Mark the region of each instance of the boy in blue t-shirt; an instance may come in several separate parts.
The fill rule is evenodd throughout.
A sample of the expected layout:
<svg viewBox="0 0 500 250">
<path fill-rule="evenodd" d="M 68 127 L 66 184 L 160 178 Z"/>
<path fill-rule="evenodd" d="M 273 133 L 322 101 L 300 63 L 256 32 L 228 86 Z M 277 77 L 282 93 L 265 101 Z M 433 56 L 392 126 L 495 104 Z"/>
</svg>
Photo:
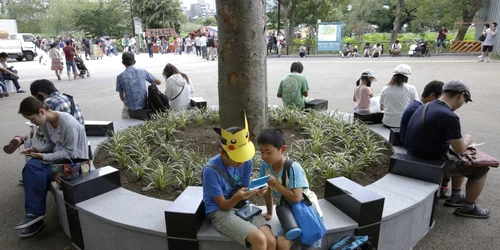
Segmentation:
<svg viewBox="0 0 500 250">
<path fill-rule="evenodd" d="M 309 185 L 303 169 L 298 162 L 293 162 L 289 170 L 289 176 L 286 177 L 287 187 L 283 186 L 281 182 L 281 178 L 283 171 L 286 158 L 284 154 L 287 148 L 285 141 L 285 134 L 280 128 L 269 128 L 262 131 L 257 140 L 261 153 L 263 161 L 260 168 L 260 177 L 271 175 L 268 184 L 271 188 L 272 192 L 268 192 L 264 195 L 266 204 L 267 212 L 264 216 L 265 220 L 270 220 L 273 214 L 273 204 L 272 195 L 279 201 L 283 195 L 286 200 L 294 203 L 302 201 L 303 194 L 307 196 L 321 217 L 323 216 L 319 206 L 317 197 L 315 193 L 309 189 Z M 285 231 L 280 227 L 277 232 L 277 241 L 278 249 L 289 249 L 293 246 L 293 241 L 289 240 L 285 237 Z M 311 245 L 302 247 L 302 249 L 321 248 L 322 241 L 321 239 Z"/>
<path fill-rule="evenodd" d="M 203 171 L 203 200 L 205 204 L 205 212 L 215 228 L 232 239 L 244 246 L 260 250 L 276 250 L 276 239 L 272 232 L 270 227 L 262 215 L 256 215 L 248 221 L 242 219 L 235 214 L 237 204 L 249 199 L 257 194 L 263 195 L 268 190 L 266 188 L 247 191 L 252 173 L 253 157 L 255 153 L 255 148 L 249 137 L 249 133 L 246 118 L 245 119 L 245 128 L 233 127 L 226 130 L 222 129 L 215 129 L 221 136 L 221 148 L 220 153 L 209 160 Z M 230 184 L 231 180 L 225 179 L 230 177 L 236 186 Z"/>
</svg>

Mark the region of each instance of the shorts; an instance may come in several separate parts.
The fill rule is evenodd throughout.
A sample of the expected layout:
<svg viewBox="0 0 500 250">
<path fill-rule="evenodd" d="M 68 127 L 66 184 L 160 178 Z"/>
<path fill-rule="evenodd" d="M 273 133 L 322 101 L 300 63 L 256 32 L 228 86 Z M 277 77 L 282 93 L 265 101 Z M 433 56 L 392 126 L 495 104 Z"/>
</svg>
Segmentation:
<svg viewBox="0 0 500 250">
<path fill-rule="evenodd" d="M 301 245 L 301 249 L 306 249 L 313 248 L 311 249 L 320 248 L 322 247 L 322 239 L 319 239 L 319 240 L 310 245 Z M 275 236 L 277 237 L 281 236 L 285 236 L 285 233 L 282 227 L 280 226 L 277 231 Z M 323 221 L 323 217 L 321 217 L 322 222 Z"/>
<path fill-rule="evenodd" d="M 437 39 L 437 47 L 441 47 L 439 46 L 445 47 L 446 41 L 445 39 Z"/>
<path fill-rule="evenodd" d="M 492 52 L 493 50 L 493 46 L 491 45 L 492 46 L 487 45 L 483 45 L 482 51 L 485 52 Z"/>
<path fill-rule="evenodd" d="M 238 209 L 231 209 L 227 211 L 218 210 L 214 212 L 209 216 L 211 220 L 212 224 L 216 229 L 230 238 L 236 241 L 240 244 L 246 247 L 251 247 L 246 240 L 250 232 L 263 226 L 269 225 L 261 214 L 254 217 L 249 221 L 246 221 L 237 216 L 235 213 Z"/>
<path fill-rule="evenodd" d="M 77 72 L 77 70 L 76 65 L 74 61 L 66 61 L 66 67 L 68 72 L 70 72 L 72 68 L 73 72 Z"/>
<path fill-rule="evenodd" d="M 453 155 L 448 153 L 446 162 L 444 168 L 445 175 L 456 176 L 460 176 L 465 177 L 470 180 L 477 180 L 481 178 L 487 174 L 490 169 L 489 167 L 468 167 L 461 164 L 459 160 Z"/>
</svg>

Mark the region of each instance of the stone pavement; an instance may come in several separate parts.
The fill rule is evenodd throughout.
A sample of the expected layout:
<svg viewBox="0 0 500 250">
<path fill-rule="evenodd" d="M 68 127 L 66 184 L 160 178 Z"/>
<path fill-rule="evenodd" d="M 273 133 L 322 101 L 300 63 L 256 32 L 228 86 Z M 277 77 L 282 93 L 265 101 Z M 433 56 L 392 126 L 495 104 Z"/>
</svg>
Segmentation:
<svg viewBox="0 0 500 250">
<path fill-rule="evenodd" d="M 391 78 L 393 68 L 400 63 L 407 63 L 413 68 L 413 75 L 409 82 L 415 85 L 420 95 L 426 83 L 435 79 L 446 81 L 454 79 L 462 79 L 470 85 L 473 102 L 466 105 L 457 112 L 461 119 L 463 133 L 471 133 L 476 142 L 486 142 L 479 148 L 500 159 L 500 136 L 498 132 L 500 121 L 500 109 L 495 107 L 500 89 L 496 81 L 500 78 L 499 63 L 477 63 L 475 57 L 387 58 L 300 58 L 304 65 L 304 75 L 308 78 L 311 97 L 329 100 L 329 108 L 351 113 L 353 107 L 352 96 L 355 82 L 364 69 L 373 69 L 378 79 L 372 86 L 376 93 L 380 93 L 381 89 Z M 22 85 L 27 91 L 32 80 L 43 78 L 52 79 L 60 91 L 73 95 L 82 108 L 85 119 L 92 120 L 119 120 L 122 106 L 115 89 L 116 76 L 125 68 L 121 64 L 121 57 L 105 57 L 104 60 L 90 60 L 85 62 L 90 71 L 91 77 L 72 81 L 63 80 L 59 82 L 48 66 L 40 66 L 37 61 L 29 62 L 10 62 L 20 73 Z M 417 249 L 497 249 L 500 244 L 500 199 L 496 184 L 500 182 L 500 175 L 497 169 L 492 169 L 483 193 L 478 201 L 479 205 L 491 209 L 491 217 L 486 220 L 480 220 L 457 217 L 452 214 L 453 209 L 443 207 L 440 203 L 436 210 L 436 225 L 417 247 Z M 40 234 L 33 238 L 20 240 L 13 228 L 23 217 L 23 188 L 16 184 L 21 175 L 24 158 L 16 154 L 7 155 L 0 151 L 0 175 L 3 180 L 0 190 L 0 226 L 0 241 L 2 249 L 64 249 L 70 245 L 70 241 L 58 224 L 55 206 L 52 196 L 48 196 L 46 226 Z M 168 63 L 172 63 L 191 78 L 195 88 L 195 96 L 203 96 L 210 105 L 217 105 L 217 61 L 207 61 L 193 55 L 155 55 L 153 59 L 149 59 L 146 53 L 136 57 L 138 67 L 145 68 L 163 81 L 160 90 L 164 90 L 164 80 L 161 74 L 164 66 Z M 0 99 L 0 145 L 8 142 L 13 135 L 26 133 L 29 129 L 24 124 L 25 120 L 17 113 L 19 102 L 29 94 L 14 94 L 7 98 Z M 291 63 L 300 59 L 290 57 L 268 58 L 268 92 L 269 104 L 281 104 L 281 100 L 275 96 L 281 78 L 288 73 Z"/>
</svg>

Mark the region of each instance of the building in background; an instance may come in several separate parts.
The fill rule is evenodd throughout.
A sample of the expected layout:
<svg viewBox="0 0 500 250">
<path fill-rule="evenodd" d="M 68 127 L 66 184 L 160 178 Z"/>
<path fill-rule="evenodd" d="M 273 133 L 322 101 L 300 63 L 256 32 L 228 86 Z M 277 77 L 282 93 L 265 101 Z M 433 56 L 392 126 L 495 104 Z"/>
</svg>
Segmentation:
<svg viewBox="0 0 500 250">
<path fill-rule="evenodd" d="M 215 0 L 197 0 L 197 3 L 192 3 L 189 8 L 184 9 L 187 16 L 192 20 L 206 19 L 215 16 Z"/>
</svg>

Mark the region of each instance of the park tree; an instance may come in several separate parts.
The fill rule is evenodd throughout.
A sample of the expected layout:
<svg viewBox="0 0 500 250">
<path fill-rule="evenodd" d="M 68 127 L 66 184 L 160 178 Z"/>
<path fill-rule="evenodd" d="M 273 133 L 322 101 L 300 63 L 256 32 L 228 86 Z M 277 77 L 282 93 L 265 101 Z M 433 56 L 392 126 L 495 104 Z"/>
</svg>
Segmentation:
<svg viewBox="0 0 500 250">
<path fill-rule="evenodd" d="M 396 7 L 396 14 L 394 20 L 393 28 L 391 32 L 391 43 L 394 43 L 397 39 L 398 34 L 401 27 L 401 18 L 403 9 L 405 5 L 405 1 L 403 0 L 397 0 Z"/>
<path fill-rule="evenodd" d="M 81 5 L 81 8 L 75 9 L 73 14 L 75 27 L 94 37 L 100 37 L 104 35 L 117 36 L 128 33 L 130 34 L 132 29 L 131 16 L 127 10 L 127 6 L 123 4 L 123 0 L 112 0 L 105 3 L 101 2 L 88 2 Z"/>
<path fill-rule="evenodd" d="M 173 28 L 180 29 L 179 23 L 182 18 L 182 14 L 181 5 L 179 0 L 149 0 L 147 1 L 136 1 L 137 7 L 136 12 L 136 16 L 140 17 L 144 26 L 147 28 Z"/>
<path fill-rule="evenodd" d="M 67 35 L 76 31 L 76 29 L 74 26 L 74 14 L 73 10 L 80 8 L 80 1 L 76 0 L 52 0 L 49 6 L 46 14 L 42 22 L 42 33 L 53 36 L 63 35 Z"/>
<path fill-rule="evenodd" d="M 220 120 L 222 127 L 243 126 L 243 111 L 245 110 L 247 115 L 251 134 L 251 138 L 255 139 L 262 129 L 266 127 L 268 122 L 267 115 L 268 104 L 267 93 L 266 35 L 266 17 L 264 0 L 248 0 L 244 1 L 224 0 L 216 0 L 216 4 L 219 44 L 218 71 L 218 85 Z"/>
<path fill-rule="evenodd" d="M 49 5 L 50 0 L 33 0 L 15 1 L 11 1 L 1 0 L 2 9 L 1 10 L 2 14 L 2 18 L 13 19 L 17 20 L 18 27 L 18 31 L 24 33 L 41 33 L 41 28 L 40 21 L 46 12 Z"/>
</svg>

